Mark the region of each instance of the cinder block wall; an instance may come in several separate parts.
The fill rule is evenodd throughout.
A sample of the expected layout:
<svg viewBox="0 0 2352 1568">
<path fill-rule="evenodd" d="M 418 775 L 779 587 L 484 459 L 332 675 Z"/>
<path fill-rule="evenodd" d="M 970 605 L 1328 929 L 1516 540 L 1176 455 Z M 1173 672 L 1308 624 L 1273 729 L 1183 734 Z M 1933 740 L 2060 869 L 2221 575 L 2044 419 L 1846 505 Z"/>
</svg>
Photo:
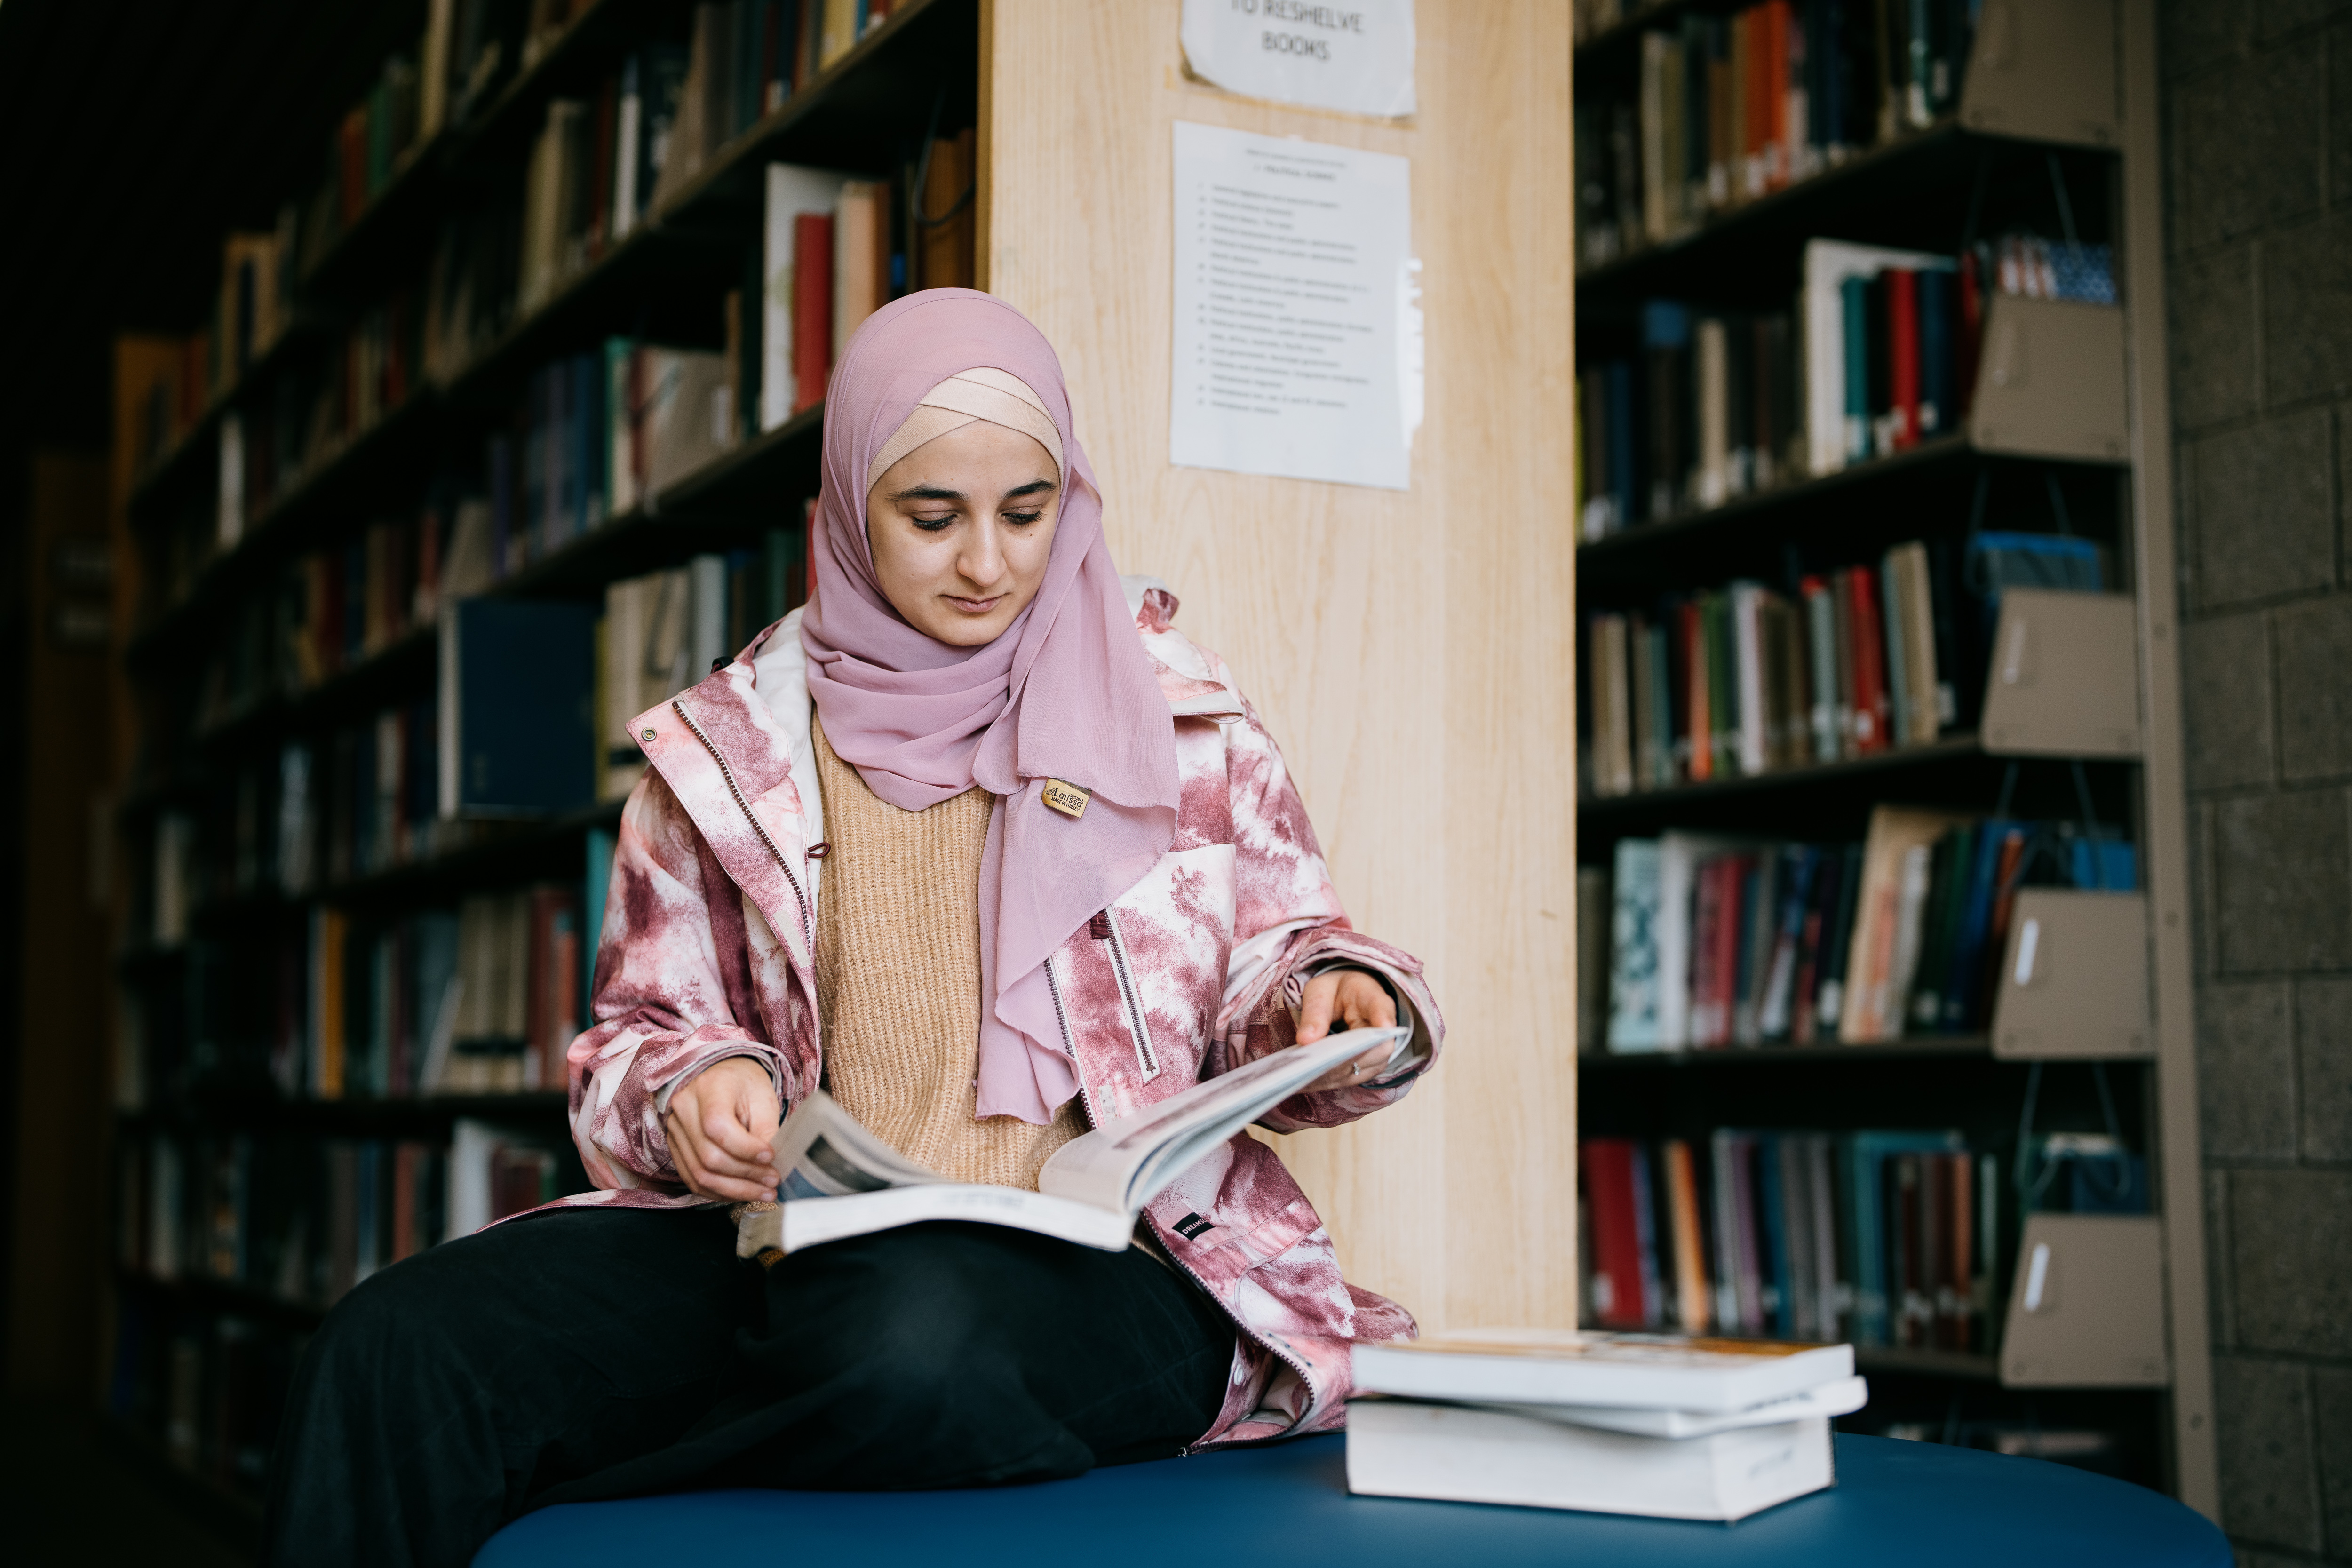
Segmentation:
<svg viewBox="0 0 2352 1568">
<path fill-rule="evenodd" d="M 2188 759 L 2197 895 L 2197 990 L 2223 1519 L 2247 1568 L 2298 1563 L 2352 1564 L 2352 563 L 2347 560 L 2346 517 L 2352 478 L 2352 4 L 2345 0 L 2165 0 L 2159 41 L 2166 87 L 2171 352 L 2179 501 Z"/>
</svg>

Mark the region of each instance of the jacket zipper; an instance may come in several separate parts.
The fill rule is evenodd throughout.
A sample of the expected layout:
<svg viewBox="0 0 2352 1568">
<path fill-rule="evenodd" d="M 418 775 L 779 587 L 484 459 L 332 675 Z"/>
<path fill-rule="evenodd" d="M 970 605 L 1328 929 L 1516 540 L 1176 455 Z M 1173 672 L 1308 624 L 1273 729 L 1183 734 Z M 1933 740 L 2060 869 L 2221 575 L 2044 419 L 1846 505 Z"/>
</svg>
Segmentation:
<svg viewBox="0 0 2352 1568">
<path fill-rule="evenodd" d="M 1114 973 L 1126 1012 L 1130 1035 L 1144 1080 L 1155 1079 L 1160 1069 L 1150 1038 L 1147 1023 L 1140 1004 L 1139 994 L 1128 962 L 1123 941 L 1114 912 L 1107 907 L 1104 915 Z"/>
<path fill-rule="evenodd" d="M 751 813 L 726 760 L 678 700 L 673 700 L 669 705 L 703 746 L 720 772 L 731 795 L 793 890 L 803 921 L 804 944 L 814 945 L 813 925 L 809 902 L 796 877 L 756 816 Z"/>
</svg>

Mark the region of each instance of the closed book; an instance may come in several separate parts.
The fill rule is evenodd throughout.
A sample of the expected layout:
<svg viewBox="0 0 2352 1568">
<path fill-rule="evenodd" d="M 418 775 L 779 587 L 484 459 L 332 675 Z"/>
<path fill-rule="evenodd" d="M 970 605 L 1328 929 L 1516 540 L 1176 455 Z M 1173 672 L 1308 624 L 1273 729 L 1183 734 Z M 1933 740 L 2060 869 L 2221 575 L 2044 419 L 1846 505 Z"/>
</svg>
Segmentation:
<svg viewBox="0 0 2352 1568">
<path fill-rule="evenodd" d="M 1353 1346 L 1353 1375 L 1358 1390 L 1417 1399 L 1595 1405 L 1707 1413 L 1743 1410 L 1853 1376 L 1852 1347 L 1678 1335 L 1496 1329 L 1408 1341 L 1359 1342 Z"/>
<path fill-rule="evenodd" d="M 1890 742 L 1891 703 L 1885 663 L 1885 648 L 1876 574 L 1868 567 L 1856 567 L 1845 574 L 1852 629 L 1850 651 L 1853 670 L 1855 731 L 1855 752 L 1865 754 L 1885 750 Z"/>
<path fill-rule="evenodd" d="M 1640 1328 L 1649 1321 L 1649 1305 L 1645 1290 L 1643 1239 L 1635 1183 L 1642 1154 L 1640 1146 L 1629 1139 L 1597 1138 L 1584 1140 L 1579 1147 L 1579 1163 L 1589 1215 L 1593 1254 L 1590 1270 L 1591 1306 L 1595 1321 L 1605 1326 Z"/>
<path fill-rule="evenodd" d="M 1907 670 L 1907 655 L 1910 644 L 1904 624 L 1904 604 L 1898 588 L 1892 553 L 1883 560 L 1877 576 L 1877 608 L 1883 631 L 1882 653 L 1886 707 L 1888 743 L 1898 747 L 1912 743 L 1911 689 Z"/>
<path fill-rule="evenodd" d="M 1924 906 L 1927 849 L 1948 829 L 1969 819 L 1951 813 L 1881 805 L 1872 815 L 1846 970 L 1847 1002 L 1841 1019 L 1840 1038 L 1847 1044 L 1889 1041 L 1903 1033 L 1900 999 L 1892 994 L 1898 984 L 1907 984 L 1908 974 L 1896 973 L 1906 909 Z"/>
<path fill-rule="evenodd" d="M 594 798 L 593 605 L 572 602 L 476 598 L 451 605 L 440 625 L 441 817 L 521 817 L 551 815 L 585 806 Z"/>
<path fill-rule="evenodd" d="M 1349 1489 L 1353 1493 L 1567 1509 L 1664 1518 L 1730 1521 L 1831 1485 L 1834 1472 L 1828 1420 L 1816 1416 L 1678 1439 L 1609 1431 L 1511 1412 L 1393 1400 L 1367 1400 L 1351 1403 L 1347 1446 Z"/>
<path fill-rule="evenodd" d="M 1920 398 L 1920 349 L 1916 272 L 1906 268 L 1890 268 L 1885 272 L 1889 388 L 1888 407 L 1893 450 L 1905 450 L 1916 444 Z"/>
<path fill-rule="evenodd" d="M 834 310 L 834 217 L 828 214 L 803 212 L 794 216 L 793 267 L 793 409 L 795 413 L 821 402 L 835 350 L 832 338 Z"/>
<path fill-rule="evenodd" d="M 835 210 L 834 316 L 832 340 L 836 356 L 858 326 L 887 299 L 887 185 L 881 183 L 852 180 L 842 187 Z"/>
<path fill-rule="evenodd" d="M 1675 1138 L 1664 1144 L 1663 1156 L 1666 1192 L 1665 1207 L 1671 1234 L 1673 1280 L 1672 1296 L 1678 1327 L 1686 1333 L 1704 1334 L 1711 1328 L 1711 1289 L 1707 1274 L 1696 1163 L 1689 1142 Z"/>
<path fill-rule="evenodd" d="M 800 315 L 800 292 L 794 265 L 798 248 L 798 222 L 804 214 L 830 214 L 841 198 L 846 175 L 794 164 L 771 163 L 766 166 L 761 259 L 760 428 L 772 429 L 822 395 L 822 374 L 813 395 L 800 385 L 794 332 Z M 828 325 L 827 360 L 830 356 L 831 329 Z"/>
<path fill-rule="evenodd" d="M 1620 615 L 1594 616 L 1591 628 L 1591 668 L 1594 794 L 1610 797 L 1632 792 L 1634 783 L 1627 673 L 1626 620 Z"/>
<path fill-rule="evenodd" d="M 1666 1049 L 1661 1016 L 1662 977 L 1658 941 L 1660 919 L 1660 847 L 1656 840 L 1624 838 L 1615 845 L 1612 892 L 1609 994 L 1608 1048 L 1615 1053 Z"/>
</svg>

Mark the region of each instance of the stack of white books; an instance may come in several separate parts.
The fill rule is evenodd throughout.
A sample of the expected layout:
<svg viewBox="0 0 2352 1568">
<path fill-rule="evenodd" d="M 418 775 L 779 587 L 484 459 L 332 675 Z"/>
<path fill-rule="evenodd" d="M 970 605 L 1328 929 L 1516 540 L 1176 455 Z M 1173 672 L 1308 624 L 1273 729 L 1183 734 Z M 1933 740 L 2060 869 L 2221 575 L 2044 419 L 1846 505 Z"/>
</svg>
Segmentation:
<svg viewBox="0 0 2352 1568">
<path fill-rule="evenodd" d="M 1629 1333 L 1574 1333 L 1554 1331 L 1475 1331 L 1437 1340 L 1357 1343 L 1347 1442 L 1348 1483 L 1354 1493 L 1520 1505 L 1695 1520 L 1730 1521 L 1833 1484 L 1830 1419 L 1860 1408 L 1867 1396 L 1864 1380 L 1853 1374 L 1852 1347 Z"/>
</svg>

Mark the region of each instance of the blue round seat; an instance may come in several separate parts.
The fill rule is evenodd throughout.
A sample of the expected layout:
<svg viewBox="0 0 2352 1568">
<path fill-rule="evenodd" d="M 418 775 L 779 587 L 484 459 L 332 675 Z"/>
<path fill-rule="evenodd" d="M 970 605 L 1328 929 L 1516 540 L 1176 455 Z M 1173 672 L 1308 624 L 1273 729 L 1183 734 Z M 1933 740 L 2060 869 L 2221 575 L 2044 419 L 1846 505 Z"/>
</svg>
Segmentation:
<svg viewBox="0 0 2352 1568">
<path fill-rule="evenodd" d="M 2231 1568 L 2232 1552 L 2220 1530 L 2182 1504 L 2141 1488 L 2043 1461 L 1848 1435 L 1836 1437 L 1837 1486 L 1728 1525 L 1517 1508 L 1349 1496 L 1344 1487 L 1344 1438 L 1336 1436 L 1098 1470 L 1073 1480 L 998 1489 L 901 1493 L 727 1490 L 551 1508 L 517 1521 L 483 1547 L 475 1568 L 636 1568 L 686 1552 L 730 1563 L 943 1563 L 970 1568 L 1035 1564 L 1041 1552 L 1096 1553 L 1123 1568 L 1197 1568 L 1238 1552 L 1260 1562 L 1383 1564 L 1576 1564 L 1578 1568 L 1682 1568 L 1682 1564 L 1771 1568 L 1898 1563 L 1908 1568 L 2013 1568 L 2119 1562 L 2143 1568 Z"/>
</svg>

